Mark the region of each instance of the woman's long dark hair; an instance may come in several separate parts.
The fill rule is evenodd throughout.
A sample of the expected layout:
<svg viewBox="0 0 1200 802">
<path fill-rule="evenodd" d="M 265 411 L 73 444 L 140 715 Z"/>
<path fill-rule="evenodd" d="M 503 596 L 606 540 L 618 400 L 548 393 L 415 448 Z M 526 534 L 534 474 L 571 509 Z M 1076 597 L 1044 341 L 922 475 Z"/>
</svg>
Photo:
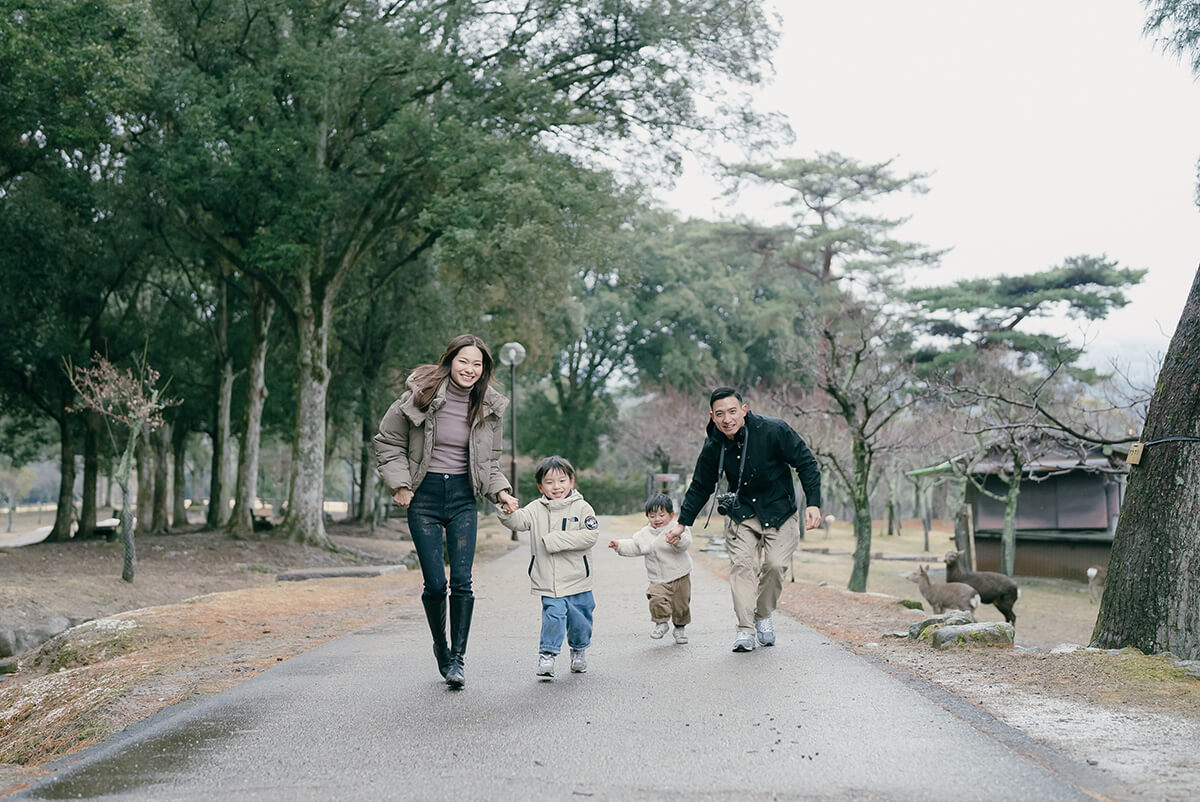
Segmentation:
<svg viewBox="0 0 1200 802">
<path fill-rule="evenodd" d="M 474 346 L 482 353 L 483 369 L 479 378 L 471 388 L 468 415 L 468 423 L 471 427 L 481 422 L 483 417 L 482 404 L 492 376 L 493 360 L 488 348 L 482 339 L 472 334 L 461 334 L 452 339 L 437 364 L 427 364 L 418 366 L 411 374 L 410 379 L 414 392 L 414 406 L 423 412 L 427 411 L 441 383 L 449 380 L 451 364 L 459 351 L 468 346 Z"/>
</svg>

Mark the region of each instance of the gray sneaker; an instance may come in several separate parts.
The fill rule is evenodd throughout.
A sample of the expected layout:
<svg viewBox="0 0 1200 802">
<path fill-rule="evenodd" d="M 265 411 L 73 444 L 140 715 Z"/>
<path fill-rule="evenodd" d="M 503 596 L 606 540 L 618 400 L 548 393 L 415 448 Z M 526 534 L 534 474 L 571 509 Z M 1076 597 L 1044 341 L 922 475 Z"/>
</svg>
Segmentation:
<svg viewBox="0 0 1200 802">
<path fill-rule="evenodd" d="M 684 644 L 688 643 L 688 637 L 683 626 L 679 626 L 674 628 L 673 636 L 676 644 Z"/>
<path fill-rule="evenodd" d="M 570 658 L 570 671 L 574 673 L 584 673 L 588 670 L 584 650 L 579 650 L 571 649 Z"/>
<path fill-rule="evenodd" d="M 555 655 L 550 653 L 542 652 L 538 656 L 538 661 L 536 675 L 540 677 L 554 677 Z"/>
<path fill-rule="evenodd" d="M 665 621 L 655 623 L 655 627 L 650 634 L 651 639 L 662 639 L 669 629 L 669 622 Z"/>
<path fill-rule="evenodd" d="M 765 647 L 774 645 L 776 639 L 771 618 L 755 619 L 755 624 L 757 639 L 760 645 Z"/>
<path fill-rule="evenodd" d="M 756 646 L 755 636 L 753 633 L 737 631 L 732 651 L 737 652 L 748 652 L 753 650 Z"/>
</svg>

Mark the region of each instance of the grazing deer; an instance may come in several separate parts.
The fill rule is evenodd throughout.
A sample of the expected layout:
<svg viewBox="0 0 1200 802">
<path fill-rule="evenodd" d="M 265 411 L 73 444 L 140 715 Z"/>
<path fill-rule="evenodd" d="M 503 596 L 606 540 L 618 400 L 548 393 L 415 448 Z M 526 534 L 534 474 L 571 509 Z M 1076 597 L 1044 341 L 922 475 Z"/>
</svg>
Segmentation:
<svg viewBox="0 0 1200 802">
<path fill-rule="evenodd" d="M 971 620 L 975 622 L 975 611 L 980 603 L 980 594 L 970 585 L 960 582 L 932 583 L 929 578 L 926 566 L 922 565 L 905 577 L 910 581 L 917 583 L 921 594 L 929 603 L 934 613 L 939 614 L 950 608 L 965 611 Z"/>
<path fill-rule="evenodd" d="M 979 592 L 982 603 L 994 605 L 1004 616 L 1006 621 L 1015 626 L 1016 617 L 1012 609 L 1019 596 L 1019 587 L 1013 579 L 1001 573 L 970 571 L 960 565 L 960 561 L 964 558 L 965 551 L 950 551 L 945 556 L 947 581 L 962 582 L 971 585 Z"/>
</svg>

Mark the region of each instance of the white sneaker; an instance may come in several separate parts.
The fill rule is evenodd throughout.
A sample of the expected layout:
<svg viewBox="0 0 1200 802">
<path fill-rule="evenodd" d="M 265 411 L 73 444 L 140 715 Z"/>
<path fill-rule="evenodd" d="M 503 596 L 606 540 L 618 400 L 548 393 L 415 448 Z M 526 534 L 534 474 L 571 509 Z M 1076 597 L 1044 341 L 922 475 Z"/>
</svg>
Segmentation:
<svg viewBox="0 0 1200 802">
<path fill-rule="evenodd" d="M 655 627 L 650 634 L 651 639 L 662 639 L 669 629 L 669 622 L 665 621 L 655 623 Z"/>
<path fill-rule="evenodd" d="M 776 640 L 771 617 L 755 619 L 755 626 L 758 643 L 762 646 L 766 647 L 774 645 Z"/>
<path fill-rule="evenodd" d="M 554 677 L 555 655 L 550 653 L 541 652 L 538 656 L 538 661 L 536 675 L 540 677 Z"/>
<path fill-rule="evenodd" d="M 688 638 L 685 632 L 685 629 L 682 625 L 674 628 L 673 636 L 676 644 L 684 644 L 688 643 Z"/>
<path fill-rule="evenodd" d="M 756 646 L 755 636 L 753 633 L 737 631 L 732 651 L 737 652 L 748 652 L 753 650 Z"/>
<path fill-rule="evenodd" d="M 578 650 L 572 649 L 570 655 L 570 671 L 574 673 L 586 673 L 587 667 L 584 650 Z"/>
</svg>

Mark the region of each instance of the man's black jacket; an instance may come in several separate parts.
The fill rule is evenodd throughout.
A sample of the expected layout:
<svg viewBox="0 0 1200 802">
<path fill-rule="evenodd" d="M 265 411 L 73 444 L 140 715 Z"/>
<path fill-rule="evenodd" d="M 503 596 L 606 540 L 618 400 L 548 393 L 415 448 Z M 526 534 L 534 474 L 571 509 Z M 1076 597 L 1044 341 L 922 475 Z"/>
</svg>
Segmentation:
<svg viewBox="0 0 1200 802">
<path fill-rule="evenodd" d="M 720 450 L 725 449 L 723 469 L 731 491 L 737 486 L 741 458 L 744 450 L 748 459 L 742 474 L 738 505 L 729 516 L 738 522 L 757 516 L 764 526 L 778 527 L 798 510 L 789 466 L 795 469 L 805 493 L 807 506 L 820 506 L 820 469 L 809 448 L 792 428 L 782 420 L 747 412 L 745 424 L 731 441 L 710 421 L 707 428 L 707 437 L 700 452 L 689 488 L 681 505 L 679 523 L 691 526 L 718 484 L 717 472 Z"/>
</svg>

